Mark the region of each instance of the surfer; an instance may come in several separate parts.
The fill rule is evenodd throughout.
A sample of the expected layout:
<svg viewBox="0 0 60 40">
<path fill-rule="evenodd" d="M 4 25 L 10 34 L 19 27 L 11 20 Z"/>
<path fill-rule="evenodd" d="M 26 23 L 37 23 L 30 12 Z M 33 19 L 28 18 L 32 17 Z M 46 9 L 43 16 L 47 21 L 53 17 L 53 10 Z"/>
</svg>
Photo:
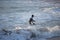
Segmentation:
<svg viewBox="0 0 60 40">
<path fill-rule="evenodd" d="M 33 19 L 34 15 L 33 14 L 29 20 L 29 24 L 31 24 L 35 25 L 35 20 Z"/>
</svg>

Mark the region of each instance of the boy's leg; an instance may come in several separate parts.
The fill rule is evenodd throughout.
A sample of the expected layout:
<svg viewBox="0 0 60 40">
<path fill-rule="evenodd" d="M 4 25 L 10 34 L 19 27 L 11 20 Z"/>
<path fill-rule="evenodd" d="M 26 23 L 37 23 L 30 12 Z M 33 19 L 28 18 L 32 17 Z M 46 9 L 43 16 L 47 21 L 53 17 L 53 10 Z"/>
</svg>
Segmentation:
<svg viewBox="0 0 60 40">
<path fill-rule="evenodd" d="M 35 23 L 32 24 L 35 25 Z"/>
<path fill-rule="evenodd" d="M 35 25 L 35 22 L 32 22 L 33 25 Z"/>
<path fill-rule="evenodd" d="M 31 22 L 28 23 L 31 24 Z"/>
</svg>

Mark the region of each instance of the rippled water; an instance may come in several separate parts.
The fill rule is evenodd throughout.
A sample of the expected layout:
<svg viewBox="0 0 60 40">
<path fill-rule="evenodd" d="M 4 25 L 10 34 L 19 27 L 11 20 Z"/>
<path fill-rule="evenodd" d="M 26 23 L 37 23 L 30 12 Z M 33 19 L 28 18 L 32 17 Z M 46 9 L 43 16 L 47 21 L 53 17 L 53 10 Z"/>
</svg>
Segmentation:
<svg viewBox="0 0 60 40">
<path fill-rule="evenodd" d="M 39 1 L 39 0 L 36 1 L 36 0 L 34 1 L 34 0 L 32 1 L 31 0 L 26 0 L 24 1 L 24 0 L 15 0 L 15 1 L 14 0 L 11 0 L 11 1 L 7 0 L 5 2 L 4 0 L 0 0 L 0 28 L 7 28 L 7 27 L 10 28 L 11 27 L 12 28 L 12 27 L 16 27 L 16 26 L 22 26 L 22 28 L 25 28 L 26 27 L 26 28 L 29 28 L 30 27 L 32 30 L 33 28 L 38 29 L 39 28 L 39 30 L 44 32 L 45 29 L 46 31 L 49 30 L 49 32 L 52 32 L 54 34 L 54 33 L 57 33 L 55 35 L 59 34 L 59 29 L 60 29 L 59 27 L 60 27 L 60 7 L 58 6 L 59 5 L 59 3 L 54 4 L 54 2 L 52 3 L 51 2 Z M 34 14 L 35 16 L 34 18 L 36 20 L 36 25 L 33 26 L 31 26 L 28 23 L 29 18 L 31 17 L 32 14 Z M 46 34 L 44 33 L 42 35 L 44 34 L 47 35 L 47 33 Z M 50 35 L 49 33 L 48 35 Z M 55 30 L 55 29 L 57 29 Z M 57 6 L 56 6 L 57 5 Z M 42 28 L 41 28 L 42 27 Z M 41 29 L 40 28 L 41 28 Z M 53 31 L 53 32 L 52 31 Z M 51 34 L 52 35 L 52 34 Z"/>
</svg>

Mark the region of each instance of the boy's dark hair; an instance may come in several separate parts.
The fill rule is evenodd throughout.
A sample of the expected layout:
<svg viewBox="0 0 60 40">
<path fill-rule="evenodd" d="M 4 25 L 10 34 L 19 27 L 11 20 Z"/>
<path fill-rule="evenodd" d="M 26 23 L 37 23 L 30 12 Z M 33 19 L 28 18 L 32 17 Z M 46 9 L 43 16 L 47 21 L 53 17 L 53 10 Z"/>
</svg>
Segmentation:
<svg viewBox="0 0 60 40">
<path fill-rule="evenodd" d="M 34 17 L 34 15 L 31 16 Z"/>
</svg>

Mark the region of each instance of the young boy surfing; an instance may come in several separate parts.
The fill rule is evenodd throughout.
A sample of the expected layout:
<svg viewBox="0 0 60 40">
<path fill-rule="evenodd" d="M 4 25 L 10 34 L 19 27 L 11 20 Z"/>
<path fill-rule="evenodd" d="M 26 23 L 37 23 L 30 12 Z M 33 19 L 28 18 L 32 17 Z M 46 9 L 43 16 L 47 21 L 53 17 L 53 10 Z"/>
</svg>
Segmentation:
<svg viewBox="0 0 60 40">
<path fill-rule="evenodd" d="M 29 20 L 29 24 L 35 25 L 35 20 L 33 19 L 34 15 L 33 14 Z"/>
</svg>

